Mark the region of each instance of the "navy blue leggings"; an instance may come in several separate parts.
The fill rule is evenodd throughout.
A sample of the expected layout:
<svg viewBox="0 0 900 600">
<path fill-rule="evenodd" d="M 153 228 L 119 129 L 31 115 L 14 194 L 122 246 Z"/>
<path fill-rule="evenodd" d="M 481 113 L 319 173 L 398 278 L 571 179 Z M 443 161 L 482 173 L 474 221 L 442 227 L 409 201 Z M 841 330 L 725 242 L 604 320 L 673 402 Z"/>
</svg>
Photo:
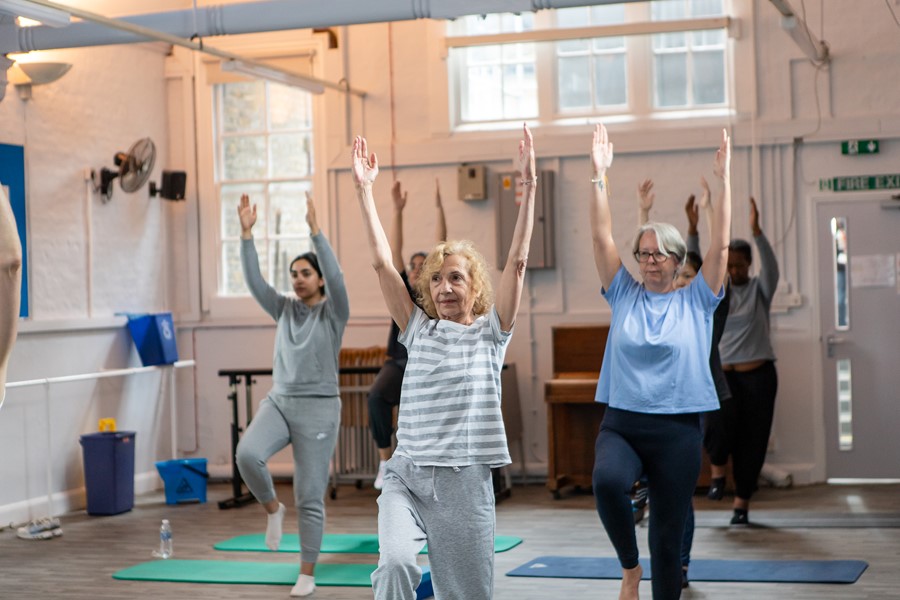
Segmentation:
<svg viewBox="0 0 900 600">
<path fill-rule="evenodd" d="M 654 600 L 678 599 L 681 594 L 681 554 L 684 529 L 700 468 L 702 435 L 700 414 L 696 413 L 671 415 L 638 413 L 607 407 L 595 447 L 595 461 L 593 473 L 593 487 L 598 513 L 623 568 L 629 569 L 637 566 L 639 557 L 630 497 L 633 484 L 644 473 L 648 480 L 650 512 L 649 523 L 649 545 L 651 556 L 651 581 Z"/>
</svg>

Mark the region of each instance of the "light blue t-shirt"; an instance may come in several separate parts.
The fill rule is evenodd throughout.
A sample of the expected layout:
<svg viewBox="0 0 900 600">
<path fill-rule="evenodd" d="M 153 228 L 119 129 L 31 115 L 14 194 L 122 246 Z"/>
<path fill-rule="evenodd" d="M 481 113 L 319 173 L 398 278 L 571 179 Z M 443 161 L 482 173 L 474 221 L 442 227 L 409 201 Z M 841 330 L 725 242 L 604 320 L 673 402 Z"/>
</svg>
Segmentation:
<svg viewBox="0 0 900 600">
<path fill-rule="evenodd" d="M 602 291 L 612 310 L 612 318 L 595 399 L 614 408 L 643 413 L 673 414 L 712 411 L 720 407 L 709 367 L 713 316 L 716 307 L 724 294 L 724 288 L 714 295 L 700 273 L 687 287 L 664 294 L 649 292 L 621 265 L 607 290 Z"/>
</svg>

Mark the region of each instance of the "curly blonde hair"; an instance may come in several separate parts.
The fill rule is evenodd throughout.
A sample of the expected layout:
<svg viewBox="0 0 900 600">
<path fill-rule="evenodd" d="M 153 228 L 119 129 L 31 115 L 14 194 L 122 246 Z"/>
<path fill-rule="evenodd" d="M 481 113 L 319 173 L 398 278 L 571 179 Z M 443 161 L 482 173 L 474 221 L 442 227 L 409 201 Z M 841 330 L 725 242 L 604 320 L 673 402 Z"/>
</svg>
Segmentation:
<svg viewBox="0 0 900 600">
<path fill-rule="evenodd" d="M 441 242 L 430 251 L 425 260 L 414 289 L 419 304 L 430 318 L 435 319 L 439 318 L 431 295 L 430 284 L 432 277 L 441 270 L 446 257 L 453 255 L 457 255 L 466 259 L 468 264 L 468 272 L 471 282 L 470 288 L 475 295 L 473 312 L 476 317 L 486 314 L 493 303 L 493 291 L 487 263 L 483 256 L 468 239 L 452 241 Z"/>
</svg>

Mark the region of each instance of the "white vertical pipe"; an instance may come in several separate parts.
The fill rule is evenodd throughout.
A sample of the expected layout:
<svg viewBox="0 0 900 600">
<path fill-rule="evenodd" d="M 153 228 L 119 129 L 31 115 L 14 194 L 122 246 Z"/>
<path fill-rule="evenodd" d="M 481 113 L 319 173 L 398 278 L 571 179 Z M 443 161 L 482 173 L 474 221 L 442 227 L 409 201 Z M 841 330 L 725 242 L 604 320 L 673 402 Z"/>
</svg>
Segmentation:
<svg viewBox="0 0 900 600">
<path fill-rule="evenodd" d="M 174 459 L 178 458 L 177 445 L 177 428 L 176 405 L 175 382 L 175 368 L 169 367 L 165 370 L 168 374 L 169 398 L 170 420 L 171 450 L 171 458 Z"/>
<path fill-rule="evenodd" d="M 53 517 L 52 502 L 52 450 L 51 409 L 50 404 L 51 400 L 50 387 L 50 382 L 44 384 L 45 394 L 45 402 L 46 424 L 47 441 L 46 450 L 47 454 L 46 459 L 46 473 L 47 495 L 47 518 Z"/>
<path fill-rule="evenodd" d="M 93 198 L 91 177 L 88 169 L 85 174 L 85 203 L 84 207 L 85 229 L 86 263 L 86 270 L 87 288 L 86 292 L 87 314 L 88 319 L 92 317 L 92 305 L 93 280 L 92 273 L 93 256 L 92 247 L 93 243 L 92 238 L 92 200 Z"/>
</svg>

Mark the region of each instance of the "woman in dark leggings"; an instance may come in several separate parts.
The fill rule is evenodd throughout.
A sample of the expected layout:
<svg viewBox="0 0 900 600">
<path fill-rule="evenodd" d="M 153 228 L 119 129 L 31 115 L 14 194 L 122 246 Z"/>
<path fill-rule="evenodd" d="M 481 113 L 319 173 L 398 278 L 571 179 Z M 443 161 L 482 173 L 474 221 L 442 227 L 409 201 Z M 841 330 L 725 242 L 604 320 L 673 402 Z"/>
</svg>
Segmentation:
<svg viewBox="0 0 900 600">
<path fill-rule="evenodd" d="M 674 225 L 650 222 L 639 228 L 632 247 L 641 275 L 640 283 L 624 268 L 613 237 L 606 174 L 614 152 L 603 125 L 596 126 L 591 151 L 593 194 L 590 210 L 594 256 L 604 295 L 611 307 L 612 317 L 595 400 L 608 405 L 596 444 L 593 484 L 598 513 L 624 570 L 619 600 L 637 599 L 641 574 L 630 497 L 631 486 L 644 473 L 648 479 L 651 506 L 649 542 L 651 555 L 653 599 L 658 600 L 680 598 L 682 579 L 680 555 L 683 531 L 699 469 L 702 438 L 700 415 L 719 406 L 708 363 L 711 341 L 713 313 L 723 295 L 731 215 L 730 180 L 730 140 L 724 131 L 713 167 L 719 186 L 712 209 L 711 244 L 700 273 L 689 285 L 676 290 L 674 281 L 687 253 L 684 242 Z"/>
</svg>

